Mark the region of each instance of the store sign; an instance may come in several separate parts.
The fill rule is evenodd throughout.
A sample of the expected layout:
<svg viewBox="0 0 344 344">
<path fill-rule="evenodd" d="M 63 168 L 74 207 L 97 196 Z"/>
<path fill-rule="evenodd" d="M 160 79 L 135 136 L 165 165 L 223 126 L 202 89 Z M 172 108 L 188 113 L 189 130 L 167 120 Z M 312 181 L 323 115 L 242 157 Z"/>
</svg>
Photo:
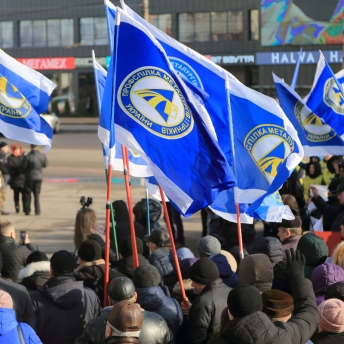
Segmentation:
<svg viewBox="0 0 344 344">
<path fill-rule="evenodd" d="M 205 55 L 205 57 L 209 59 L 213 62 L 217 64 L 250 64 L 255 63 L 255 56 L 253 55 L 231 55 L 219 56 Z"/>
<path fill-rule="evenodd" d="M 16 60 L 31 68 L 35 70 L 71 70 L 75 69 L 75 61 L 74 57 L 53 57 L 51 58 L 17 58 Z"/>
<path fill-rule="evenodd" d="M 269 65 L 296 64 L 298 58 L 299 52 L 297 51 L 290 52 L 266 52 L 256 53 L 256 61 L 257 65 Z M 301 64 L 317 64 L 319 57 L 319 51 L 303 51 L 301 57 Z M 338 50 L 322 51 L 328 63 L 342 63 L 342 51 Z"/>
<path fill-rule="evenodd" d="M 93 62 L 92 57 L 88 58 L 75 58 L 75 67 L 78 68 L 93 68 Z M 105 57 L 99 57 L 95 60 L 103 67 L 107 67 L 107 58 Z"/>
</svg>

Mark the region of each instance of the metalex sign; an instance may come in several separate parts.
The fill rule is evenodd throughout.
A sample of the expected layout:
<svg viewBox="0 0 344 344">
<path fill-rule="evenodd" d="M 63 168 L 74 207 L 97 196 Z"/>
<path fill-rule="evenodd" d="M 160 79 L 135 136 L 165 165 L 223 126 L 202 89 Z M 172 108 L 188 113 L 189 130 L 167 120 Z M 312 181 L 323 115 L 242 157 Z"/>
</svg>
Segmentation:
<svg viewBox="0 0 344 344">
<path fill-rule="evenodd" d="M 51 57 L 49 58 L 17 58 L 16 60 L 31 68 L 35 70 L 71 70 L 75 69 L 75 64 L 74 57 Z"/>
</svg>

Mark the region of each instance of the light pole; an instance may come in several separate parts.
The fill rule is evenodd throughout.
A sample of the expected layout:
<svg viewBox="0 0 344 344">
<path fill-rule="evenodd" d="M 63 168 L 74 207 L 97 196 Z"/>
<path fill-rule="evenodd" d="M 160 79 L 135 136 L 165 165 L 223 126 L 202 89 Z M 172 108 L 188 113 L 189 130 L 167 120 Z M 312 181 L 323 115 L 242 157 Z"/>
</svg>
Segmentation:
<svg viewBox="0 0 344 344">
<path fill-rule="evenodd" d="M 149 0 L 143 0 L 143 18 L 147 21 L 149 21 Z"/>
</svg>

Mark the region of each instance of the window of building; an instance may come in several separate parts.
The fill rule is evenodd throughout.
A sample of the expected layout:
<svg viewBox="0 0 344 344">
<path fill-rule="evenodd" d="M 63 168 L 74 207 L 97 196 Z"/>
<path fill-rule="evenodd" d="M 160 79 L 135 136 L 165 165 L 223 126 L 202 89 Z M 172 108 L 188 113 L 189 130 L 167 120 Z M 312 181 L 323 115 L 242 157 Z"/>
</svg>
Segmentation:
<svg viewBox="0 0 344 344">
<path fill-rule="evenodd" d="M 88 18 L 80 18 L 80 43 L 83 45 L 108 45 L 108 36 L 106 18 L 104 17 L 97 17 L 95 18 L 92 17 Z"/>
<path fill-rule="evenodd" d="M 0 47 L 3 48 L 12 48 L 13 46 L 13 22 L 11 21 L 3 21 L 5 22 L 0 22 Z"/>
<path fill-rule="evenodd" d="M 182 42 L 222 41 L 237 40 L 243 40 L 243 11 L 228 11 L 226 12 L 214 12 L 192 13 L 180 13 L 178 17 L 178 26 L 179 40 Z"/>
<path fill-rule="evenodd" d="M 259 40 L 259 11 L 257 10 L 250 10 L 249 13 L 249 23 L 250 27 L 249 32 L 249 39 L 252 40 Z"/>
<path fill-rule="evenodd" d="M 162 31 L 170 36 L 172 36 L 172 15 L 170 14 L 161 14 L 157 15 L 155 14 L 153 15 L 149 15 L 149 22 L 156 27 Z"/>
<path fill-rule="evenodd" d="M 20 47 L 43 47 L 68 46 L 72 45 L 74 40 L 74 36 L 73 19 L 51 19 L 47 20 L 30 20 L 20 21 Z"/>
</svg>

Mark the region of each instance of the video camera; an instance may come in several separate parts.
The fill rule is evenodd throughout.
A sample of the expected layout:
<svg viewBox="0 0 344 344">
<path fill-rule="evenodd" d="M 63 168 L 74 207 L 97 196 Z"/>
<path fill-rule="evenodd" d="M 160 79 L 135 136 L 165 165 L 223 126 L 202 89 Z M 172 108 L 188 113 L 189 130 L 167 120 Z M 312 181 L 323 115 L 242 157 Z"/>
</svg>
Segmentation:
<svg viewBox="0 0 344 344">
<path fill-rule="evenodd" d="M 86 208 L 90 206 L 92 204 L 92 200 L 94 200 L 90 197 L 87 197 L 87 198 L 83 196 L 81 196 L 80 199 L 80 203 L 82 206 L 82 208 Z"/>
</svg>

